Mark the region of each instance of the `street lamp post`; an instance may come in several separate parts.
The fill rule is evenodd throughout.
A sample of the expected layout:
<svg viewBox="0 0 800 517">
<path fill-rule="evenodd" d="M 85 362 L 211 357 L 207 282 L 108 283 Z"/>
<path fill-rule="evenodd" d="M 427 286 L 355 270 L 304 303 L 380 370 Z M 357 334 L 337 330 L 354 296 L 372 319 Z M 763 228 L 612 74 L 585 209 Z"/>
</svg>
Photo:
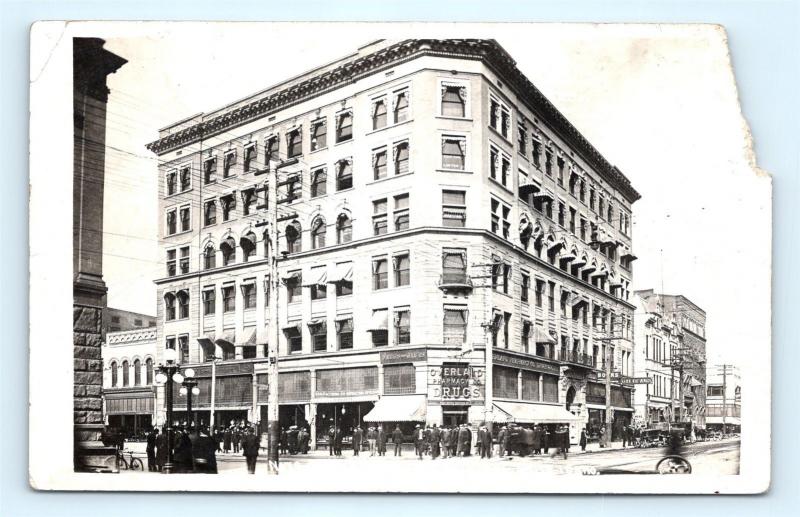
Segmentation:
<svg viewBox="0 0 800 517">
<path fill-rule="evenodd" d="M 195 372 L 193 368 L 189 368 L 184 372 L 186 379 L 182 382 L 182 386 L 180 390 L 180 394 L 187 397 L 187 424 L 189 428 L 196 427 L 193 417 L 192 410 L 192 395 L 199 395 L 199 389 L 197 386 L 198 382 L 195 378 Z"/>
<path fill-rule="evenodd" d="M 173 448 L 174 444 L 173 427 L 173 391 L 174 383 L 183 384 L 185 378 L 181 373 L 181 369 L 180 365 L 176 363 L 177 355 L 177 351 L 173 348 L 166 348 L 164 352 L 164 363 L 158 366 L 159 373 L 156 376 L 155 381 L 159 384 L 163 384 L 165 389 L 166 423 L 166 427 L 165 431 L 167 446 L 167 457 L 162 472 L 166 474 L 171 474 L 174 470 L 174 461 Z M 194 370 L 188 368 L 186 371 L 188 377 L 194 377 Z M 186 408 L 191 410 L 190 405 Z"/>
</svg>

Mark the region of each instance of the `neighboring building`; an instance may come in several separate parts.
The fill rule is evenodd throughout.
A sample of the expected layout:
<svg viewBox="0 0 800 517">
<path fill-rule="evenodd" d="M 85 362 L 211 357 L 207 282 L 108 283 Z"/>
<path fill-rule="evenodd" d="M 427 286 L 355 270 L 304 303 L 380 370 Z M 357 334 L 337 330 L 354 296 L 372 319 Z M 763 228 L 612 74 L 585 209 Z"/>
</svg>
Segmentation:
<svg viewBox="0 0 800 517">
<path fill-rule="evenodd" d="M 159 158 L 159 212 L 164 273 L 158 285 L 158 360 L 166 347 L 176 347 L 183 364 L 205 363 L 216 356 L 215 422 L 244 419 L 266 423 L 266 346 L 274 324 L 280 328 L 279 396 L 281 425 L 309 423 L 314 439 L 335 423 L 347 430 L 370 413 L 370 420 L 448 424 L 510 421 L 571 424 L 575 440 L 582 424 L 599 427 L 605 415 L 605 386 L 596 379 L 608 345 L 614 368 L 627 375 L 633 372 L 631 204 L 640 198 L 624 175 L 607 161 L 516 67 L 512 58 L 494 40 L 408 40 L 397 43 L 376 41 L 347 56 L 208 114 L 197 115 L 161 130 L 160 139 L 148 146 Z M 631 420 L 631 388 L 615 385 L 611 396 L 616 427 Z M 196 367 L 201 392 L 195 403 L 201 421 L 210 421 L 210 363 Z M 268 289 L 271 258 L 276 260 L 280 280 L 278 322 L 272 318 Z M 263 225 L 269 210 L 278 210 L 280 240 L 270 243 L 271 227 Z M 267 165 L 278 168 L 278 200 L 267 187 Z"/>
<path fill-rule="evenodd" d="M 106 107 L 109 91 L 106 85 L 107 76 L 125 64 L 126 60 L 104 49 L 104 41 L 96 38 L 73 38 L 73 215 L 73 280 L 74 430 L 74 466 L 76 470 L 116 470 L 113 450 L 103 446 L 100 440 L 103 429 L 101 344 L 104 338 L 103 315 L 106 305 L 106 287 L 102 275 L 103 229 L 103 192 L 105 165 Z"/>
<path fill-rule="evenodd" d="M 140 437 L 154 425 L 155 389 L 154 379 L 157 330 L 153 327 L 134 330 L 107 333 L 102 353 L 104 367 L 103 388 L 104 412 L 107 424 L 110 428 L 122 430 L 126 437 Z"/>
<path fill-rule="evenodd" d="M 103 325 L 107 332 L 116 332 L 146 328 L 155 327 L 157 321 L 155 317 L 143 314 L 109 307 L 104 311 L 103 318 Z"/>
<path fill-rule="evenodd" d="M 706 425 L 709 430 L 723 431 L 723 423 L 727 432 L 737 433 L 741 432 L 741 377 L 739 367 L 731 365 L 715 365 L 709 367 L 707 375 L 706 408 Z M 723 377 L 723 367 L 726 371 Z"/>
</svg>

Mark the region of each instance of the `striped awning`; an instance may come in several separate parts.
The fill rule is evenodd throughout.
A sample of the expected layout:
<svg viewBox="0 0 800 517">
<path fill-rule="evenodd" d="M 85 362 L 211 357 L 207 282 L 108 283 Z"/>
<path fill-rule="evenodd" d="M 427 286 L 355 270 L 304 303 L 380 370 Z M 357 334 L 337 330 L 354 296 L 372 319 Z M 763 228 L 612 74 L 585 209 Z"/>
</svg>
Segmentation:
<svg viewBox="0 0 800 517">
<path fill-rule="evenodd" d="M 250 327 L 245 327 L 243 330 L 243 339 L 242 346 L 253 346 L 257 344 L 257 328 L 254 326 Z"/>
<path fill-rule="evenodd" d="M 535 341 L 538 345 L 539 343 L 544 344 L 557 344 L 556 340 L 550 334 L 546 332 L 542 329 L 538 327 L 535 327 Z"/>
<path fill-rule="evenodd" d="M 377 310 L 373 312 L 367 331 L 371 332 L 376 331 L 384 331 L 388 330 L 388 310 Z"/>
<path fill-rule="evenodd" d="M 329 283 L 352 282 L 353 274 L 353 266 L 351 261 L 347 263 L 341 263 L 336 265 L 336 269 L 334 275 L 326 281 Z"/>
<path fill-rule="evenodd" d="M 327 284 L 327 268 L 322 267 L 320 268 L 311 270 L 311 275 L 306 282 L 303 283 L 303 287 L 324 286 Z"/>
</svg>

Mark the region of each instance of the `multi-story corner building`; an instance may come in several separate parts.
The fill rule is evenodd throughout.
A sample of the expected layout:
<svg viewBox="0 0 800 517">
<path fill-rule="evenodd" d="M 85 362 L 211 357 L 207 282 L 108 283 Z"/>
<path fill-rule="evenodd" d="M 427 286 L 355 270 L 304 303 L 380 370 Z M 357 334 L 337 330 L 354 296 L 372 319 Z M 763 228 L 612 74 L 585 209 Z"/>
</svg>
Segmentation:
<svg viewBox="0 0 800 517">
<path fill-rule="evenodd" d="M 107 332 L 116 332 L 146 328 L 155 327 L 157 322 L 155 317 L 150 315 L 108 307 L 103 314 L 103 326 Z"/>
<path fill-rule="evenodd" d="M 710 366 L 707 373 L 706 410 L 705 414 L 707 430 L 740 433 L 741 429 L 741 377 L 739 367 L 728 364 Z"/>
<path fill-rule="evenodd" d="M 108 427 L 121 431 L 127 436 L 141 436 L 153 426 L 155 411 L 155 389 L 154 376 L 157 329 L 153 327 L 121 331 L 108 332 L 102 348 L 102 355 L 104 367 L 103 384 L 103 395 L 105 422 Z"/>
<path fill-rule="evenodd" d="M 159 202 L 164 275 L 157 280 L 159 357 L 163 347 L 176 347 L 183 363 L 197 364 L 199 418 L 207 422 L 213 396 L 215 423 L 243 419 L 266 423 L 266 351 L 271 329 L 278 327 L 280 424 L 309 424 L 314 438 L 335 424 L 346 429 L 363 421 L 450 423 L 510 422 L 571 423 L 576 438 L 580 424 L 604 420 L 605 390 L 595 374 L 606 356 L 623 372 L 633 372 L 631 205 L 640 197 L 623 174 L 609 163 L 517 68 L 513 59 L 494 40 L 409 40 L 398 42 L 375 41 L 350 55 L 209 113 L 197 115 L 165 128 L 148 148 L 159 156 Z M 629 420 L 632 410 L 630 388 L 614 386 L 611 398 L 617 420 Z M 274 256 L 280 281 L 276 321 L 272 314 L 269 277 Z M 278 228 L 267 225 L 269 211 L 277 211 Z"/>
</svg>

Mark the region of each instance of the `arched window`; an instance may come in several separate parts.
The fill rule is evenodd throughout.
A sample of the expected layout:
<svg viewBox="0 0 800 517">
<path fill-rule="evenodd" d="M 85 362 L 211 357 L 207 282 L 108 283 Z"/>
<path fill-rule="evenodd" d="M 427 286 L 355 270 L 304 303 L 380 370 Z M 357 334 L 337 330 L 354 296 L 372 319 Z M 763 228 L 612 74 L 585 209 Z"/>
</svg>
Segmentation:
<svg viewBox="0 0 800 517">
<path fill-rule="evenodd" d="M 153 358 L 147 358 L 145 362 L 146 384 L 149 385 L 153 384 Z"/>
<path fill-rule="evenodd" d="M 255 257 L 256 253 L 257 241 L 256 234 L 249 232 L 240 239 L 240 245 L 242 249 L 243 259 L 244 262 L 247 262 L 250 258 Z"/>
<path fill-rule="evenodd" d="M 178 319 L 185 319 L 189 317 L 189 294 L 187 290 L 183 290 L 178 292 L 176 297 L 178 302 Z"/>
<path fill-rule="evenodd" d="M 325 247 L 326 243 L 326 225 L 324 219 L 320 217 L 317 217 L 312 224 L 312 249 L 317 249 Z"/>
<path fill-rule="evenodd" d="M 117 387 L 118 381 L 117 361 L 112 361 L 110 365 L 111 373 L 111 386 L 113 387 Z"/>
<path fill-rule="evenodd" d="M 336 226 L 337 236 L 337 243 L 339 244 L 351 242 L 352 238 L 352 223 L 350 218 L 346 214 L 342 214 L 338 217 Z"/>
<path fill-rule="evenodd" d="M 140 386 L 141 384 L 141 362 L 138 358 L 134 362 L 134 385 L 136 386 Z"/>
<path fill-rule="evenodd" d="M 165 320 L 170 321 L 174 320 L 176 316 L 176 305 L 175 307 L 176 298 L 174 293 L 167 293 L 164 295 L 165 307 Z"/>
<path fill-rule="evenodd" d="M 122 362 L 122 383 L 123 387 L 125 387 L 129 386 L 129 364 L 127 360 L 126 360 Z"/>
<path fill-rule="evenodd" d="M 302 251 L 302 238 L 301 240 L 302 231 L 299 222 L 295 221 L 286 227 L 286 233 L 287 253 L 294 253 Z"/>
<path fill-rule="evenodd" d="M 222 254 L 222 258 L 223 266 L 226 266 L 235 263 L 235 249 L 236 245 L 234 240 L 231 236 L 226 239 L 220 245 L 220 250 Z"/>
<path fill-rule="evenodd" d="M 216 251 L 213 245 L 210 244 L 205 247 L 203 255 L 204 269 L 212 269 L 216 267 Z"/>
</svg>

